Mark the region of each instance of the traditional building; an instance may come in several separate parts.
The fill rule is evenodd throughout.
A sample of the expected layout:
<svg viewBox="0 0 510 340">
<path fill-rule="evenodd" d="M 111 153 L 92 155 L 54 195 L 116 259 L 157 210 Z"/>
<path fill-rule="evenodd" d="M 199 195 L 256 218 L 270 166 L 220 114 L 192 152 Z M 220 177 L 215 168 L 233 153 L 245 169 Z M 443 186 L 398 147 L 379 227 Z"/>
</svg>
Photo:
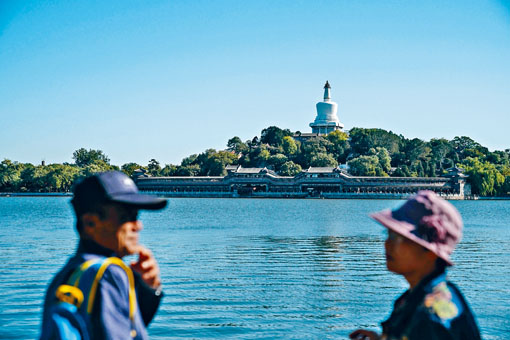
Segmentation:
<svg viewBox="0 0 510 340">
<path fill-rule="evenodd" d="M 134 178 L 140 190 L 147 192 L 170 197 L 245 197 L 298 198 L 405 198 L 421 190 L 431 190 L 444 197 L 454 199 L 462 199 L 471 194 L 469 185 L 465 183 L 465 176 L 459 168 L 449 169 L 449 173 L 443 177 L 370 177 L 352 176 L 337 167 L 309 168 L 292 177 L 280 176 L 273 171 L 266 168 L 243 168 L 239 166 L 227 166 L 227 176 L 179 177 L 150 177 L 145 174 L 138 172 Z"/>
</svg>

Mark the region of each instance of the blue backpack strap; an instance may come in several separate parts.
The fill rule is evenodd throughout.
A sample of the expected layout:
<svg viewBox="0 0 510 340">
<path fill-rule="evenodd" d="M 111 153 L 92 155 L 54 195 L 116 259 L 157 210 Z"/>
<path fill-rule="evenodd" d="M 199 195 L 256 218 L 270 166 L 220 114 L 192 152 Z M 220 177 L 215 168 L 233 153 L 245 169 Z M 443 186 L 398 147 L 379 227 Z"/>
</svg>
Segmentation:
<svg viewBox="0 0 510 340">
<path fill-rule="evenodd" d="M 128 293 L 129 299 L 129 318 L 131 322 L 131 336 L 135 337 L 136 335 L 134 318 L 137 305 L 134 278 L 131 268 L 124 263 L 120 258 L 114 257 L 108 258 L 100 258 L 87 261 L 81 264 L 73 273 L 66 284 L 59 286 L 56 293 L 58 299 L 71 305 L 66 307 L 75 308 L 72 312 L 77 313 L 78 311 L 89 325 L 98 289 L 99 283 L 105 272 L 110 265 L 115 265 L 121 268 L 127 274 L 129 289 Z"/>
<path fill-rule="evenodd" d="M 47 320 L 43 325 L 42 333 L 40 339 L 43 340 L 58 340 L 62 339 L 71 340 L 90 340 L 89 335 L 90 331 L 86 321 L 84 314 L 80 308 L 84 300 L 84 294 L 75 284 L 79 281 L 85 270 L 96 262 L 101 261 L 101 259 L 94 259 L 83 264 L 71 274 L 71 278 L 64 284 L 57 287 L 55 294 L 58 302 L 50 307 Z"/>
</svg>

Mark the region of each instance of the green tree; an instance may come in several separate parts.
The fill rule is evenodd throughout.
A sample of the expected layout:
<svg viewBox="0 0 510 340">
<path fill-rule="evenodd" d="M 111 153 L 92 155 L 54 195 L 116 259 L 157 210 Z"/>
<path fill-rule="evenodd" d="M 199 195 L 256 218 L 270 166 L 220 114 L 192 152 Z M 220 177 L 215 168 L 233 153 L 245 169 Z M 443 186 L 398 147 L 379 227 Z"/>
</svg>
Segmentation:
<svg viewBox="0 0 510 340">
<path fill-rule="evenodd" d="M 249 147 L 244 143 L 242 141 L 239 137 L 236 136 L 228 140 L 227 145 L 227 150 L 231 151 L 237 153 L 235 154 L 245 153 L 249 151 Z"/>
<path fill-rule="evenodd" d="M 442 174 L 445 172 L 444 170 L 451 168 L 456 164 L 454 160 L 455 158 L 454 159 L 446 158 L 442 164 L 441 165 L 440 169 Z M 457 161 L 458 163 L 458 159 L 457 157 Z"/>
<path fill-rule="evenodd" d="M 497 169 L 495 165 L 488 162 L 482 162 L 477 158 L 467 157 L 460 166 L 465 169 L 465 173 L 469 176 L 467 180 L 471 185 L 472 194 L 484 196 L 492 196 L 504 190 L 505 178 Z"/>
<path fill-rule="evenodd" d="M 177 167 L 177 169 L 175 173 L 175 176 L 197 176 L 200 172 L 200 166 L 197 164 L 190 164 L 192 165 L 181 166 Z"/>
<path fill-rule="evenodd" d="M 300 142 L 296 142 L 291 136 L 284 136 L 282 142 L 282 146 L 284 154 L 288 157 L 292 156 L 296 154 L 298 150 L 298 143 Z"/>
<path fill-rule="evenodd" d="M 238 164 L 242 166 L 243 167 L 250 167 L 251 161 L 252 163 L 251 159 L 250 154 L 243 154 L 238 160 Z"/>
<path fill-rule="evenodd" d="M 34 165 L 27 163 L 20 163 L 16 161 L 12 162 L 12 161 L 8 159 L 4 159 L 0 164 L 0 191 L 15 192 L 21 189 L 22 184 L 22 180 L 21 175 L 25 168 Z"/>
<path fill-rule="evenodd" d="M 47 185 L 46 181 L 46 177 L 49 170 L 46 166 L 32 166 L 27 167 L 22 171 L 21 175 L 22 185 L 27 191 L 34 192 L 38 192 L 47 191 L 46 189 Z"/>
<path fill-rule="evenodd" d="M 418 160 L 415 160 L 411 165 L 410 169 L 412 178 L 413 177 L 425 177 L 425 170 L 422 161 Z"/>
<path fill-rule="evenodd" d="M 401 140 L 404 139 L 390 131 L 389 132 L 382 129 L 372 129 L 354 128 L 349 131 L 350 140 L 350 144 L 352 151 L 355 155 L 368 155 L 370 148 L 382 147 L 386 148 L 390 154 L 391 158 L 395 154 L 399 152 Z"/>
<path fill-rule="evenodd" d="M 61 183 L 61 190 L 65 192 L 70 192 L 74 184 L 79 177 L 79 173 L 80 169 L 72 165 L 68 164 L 64 164 L 63 170 L 62 171 L 62 175 L 63 177 Z"/>
<path fill-rule="evenodd" d="M 370 156 L 366 156 L 362 155 L 349 161 L 348 164 L 350 173 L 356 176 L 383 176 L 387 175 L 382 169 L 380 165 L 378 157 L 374 155 Z"/>
<path fill-rule="evenodd" d="M 315 157 L 315 163 L 319 159 L 325 158 L 322 156 L 318 157 L 318 155 L 323 154 L 328 154 L 328 149 L 332 147 L 332 143 L 324 138 L 320 136 L 319 137 L 311 138 L 304 142 L 301 146 L 301 152 L 296 160 L 302 167 L 306 167 L 313 166 L 312 161 Z M 336 165 L 338 163 L 335 158 Z"/>
<path fill-rule="evenodd" d="M 268 159 L 267 164 L 272 167 L 275 171 L 279 171 L 282 165 L 288 161 L 288 159 L 285 155 L 281 154 L 277 154 L 272 156 Z"/>
<path fill-rule="evenodd" d="M 510 196 L 510 165 L 506 165 L 501 167 L 500 172 L 504 177 L 505 179 L 497 194 L 499 195 L 497 196 Z"/>
<path fill-rule="evenodd" d="M 510 176 L 506 176 L 503 185 L 502 184 L 500 195 L 503 196 L 510 196 Z"/>
<path fill-rule="evenodd" d="M 249 162 L 248 166 L 255 167 L 265 167 L 271 155 L 266 146 L 264 144 L 253 149 L 252 150 L 249 155 L 250 162 Z"/>
<path fill-rule="evenodd" d="M 329 147 L 330 143 L 330 142 L 325 140 L 324 138 L 319 136 L 320 137 L 317 137 L 311 138 L 307 140 L 302 145 L 304 155 L 305 154 L 309 155 L 313 155 L 321 153 L 327 153 L 327 147 L 326 149 L 327 144 Z"/>
<path fill-rule="evenodd" d="M 19 189 L 22 192 L 29 191 L 33 191 L 33 182 L 34 174 L 36 167 L 30 163 L 26 163 L 24 169 L 20 172 L 20 176 Z"/>
<path fill-rule="evenodd" d="M 280 169 L 279 174 L 283 176 L 294 176 L 300 173 L 302 170 L 301 166 L 291 161 L 287 161 L 282 165 Z"/>
<path fill-rule="evenodd" d="M 405 143 L 404 152 L 409 165 L 417 162 L 415 161 L 429 161 L 431 157 L 431 148 L 423 141 L 417 138 L 413 138 L 415 139 L 407 140 L 406 138 Z"/>
<path fill-rule="evenodd" d="M 155 177 L 160 176 L 161 168 L 160 163 L 155 159 L 151 159 L 148 164 L 147 169 L 148 173 L 152 176 Z"/>
<path fill-rule="evenodd" d="M 163 176 L 167 177 L 171 176 L 175 176 L 176 173 L 179 167 L 171 164 L 166 164 L 161 170 L 161 171 L 160 175 Z"/>
<path fill-rule="evenodd" d="M 335 131 L 329 133 L 326 137 L 330 142 L 335 143 L 341 142 L 343 141 L 347 141 L 349 137 L 345 132 L 339 130 L 335 130 Z"/>
<path fill-rule="evenodd" d="M 486 160 L 491 163 L 494 164 L 506 165 L 510 165 L 510 158 L 509 156 L 506 152 L 497 150 L 493 152 L 489 152 L 486 156 Z"/>
<path fill-rule="evenodd" d="M 383 147 L 377 147 L 374 149 L 370 149 L 369 154 L 377 156 L 379 161 L 379 164 L 381 168 L 385 173 L 386 174 L 390 172 L 391 168 L 391 159 L 388 151 Z"/>
<path fill-rule="evenodd" d="M 92 164 L 96 161 L 101 161 L 109 165 L 111 160 L 100 150 L 95 150 L 91 149 L 87 150 L 85 148 L 81 148 L 73 152 L 73 159 L 75 160 L 75 164 L 80 167 L 84 167 L 88 166 Z"/>
<path fill-rule="evenodd" d="M 20 180 L 20 176 L 22 171 L 21 166 L 18 162 L 13 162 L 8 159 L 4 159 L 0 164 L 0 191 L 15 191 L 17 188 Z"/>
<path fill-rule="evenodd" d="M 52 164 L 46 167 L 48 171 L 44 177 L 45 187 L 43 190 L 49 192 L 69 192 L 74 182 L 78 177 L 80 173 L 80 169 L 76 167 L 70 165 L 56 164 Z"/>
<path fill-rule="evenodd" d="M 325 153 L 318 153 L 313 156 L 309 164 L 313 167 L 334 167 L 338 166 L 338 162 L 336 160 L 332 155 Z"/>
<path fill-rule="evenodd" d="M 226 175 L 225 167 L 228 165 L 233 164 L 237 162 L 237 155 L 231 152 L 227 151 L 217 151 L 214 149 L 207 149 L 204 153 L 199 154 L 195 161 L 200 167 L 199 175 L 206 176 L 215 176 Z"/>
<path fill-rule="evenodd" d="M 326 138 L 331 144 L 328 145 L 327 150 L 339 163 L 345 163 L 348 155 L 349 148 L 348 135 L 340 130 L 336 130 L 328 134 Z"/>
<path fill-rule="evenodd" d="M 435 177 L 437 176 L 436 169 L 437 167 L 435 163 L 433 162 L 432 161 L 429 165 L 426 175 L 428 176 L 426 177 Z"/>
<path fill-rule="evenodd" d="M 452 160 L 449 157 L 454 151 L 453 147 L 449 141 L 443 138 L 438 139 L 431 139 L 429 143 L 431 150 L 431 159 L 430 161 L 433 167 L 429 167 L 429 176 L 431 177 L 436 176 L 438 170 L 440 173 L 445 169 L 450 168 L 453 164 Z"/>
<path fill-rule="evenodd" d="M 136 163 L 132 162 L 128 163 L 127 163 L 121 166 L 121 171 L 125 173 L 126 175 L 131 176 L 132 176 L 134 171 L 138 169 L 143 169 L 144 167 Z"/>
<path fill-rule="evenodd" d="M 465 136 L 456 136 L 451 142 L 455 152 L 458 156 L 460 160 L 462 160 L 468 157 L 480 157 L 482 160 L 488 152 L 488 149 L 480 144 L 469 137 Z"/>
<path fill-rule="evenodd" d="M 272 146 L 281 146 L 283 143 L 283 138 L 286 136 L 292 136 L 292 132 L 288 129 L 281 129 L 275 126 L 270 126 L 270 127 L 263 129 L 261 133 L 261 138 L 260 142 L 266 144 L 268 144 Z"/>
<path fill-rule="evenodd" d="M 188 166 L 194 164 L 196 164 L 198 156 L 197 154 L 193 154 L 183 159 L 181 163 L 181 166 Z"/>
<path fill-rule="evenodd" d="M 102 160 L 98 159 L 93 161 L 89 164 L 82 168 L 81 172 L 80 177 L 87 177 L 99 172 L 104 172 L 109 171 L 118 170 L 118 167 L 114 166 L 111 165 Z"/>
<path fill-rule="evenodd" d="M 393 176 L 398 177 L 411 177 L 411 174 L 407 165 L 401 165 L 403 166 L 399 167 L 394 171 Z"/>
</svg>

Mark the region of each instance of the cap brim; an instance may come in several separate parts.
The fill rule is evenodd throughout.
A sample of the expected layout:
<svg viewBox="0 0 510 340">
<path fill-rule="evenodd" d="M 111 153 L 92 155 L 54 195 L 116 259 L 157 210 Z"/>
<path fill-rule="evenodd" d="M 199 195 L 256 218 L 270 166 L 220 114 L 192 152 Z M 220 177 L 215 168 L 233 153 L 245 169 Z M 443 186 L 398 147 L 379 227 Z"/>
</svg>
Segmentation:
<svg viewBox="0 0 510 340">
<path fill-rule="evenodd" d="M 163 209 L 167 204 L 167 200 L 162 198 L 156 197 L 150 195 L 140 194 L 130 193 L 132 194 L 125 194 L 115 195 L 110 197 L 110 201 L 124 204 L 129 205 L 135 207 L 139 209 L 150 210 L 156 210 Z"/>
<path fill-rule="evenodd" d="M 370 214 L 370 217 L 377 221 L 385 227 L 414 242 L 418 244 L 431 251 L 441 258 L 446 261 L 448 265 L 453 265 L 453 263 L 450 259 L 448 255 L 439 253 L 437 248 L 432 244 L 420 238 L 411 232 L 415 229 L 414 225 L 404 221 L 397 220 L 392 217 L 392 210 L 385 210 L 380 212 Z"/>
</svg>

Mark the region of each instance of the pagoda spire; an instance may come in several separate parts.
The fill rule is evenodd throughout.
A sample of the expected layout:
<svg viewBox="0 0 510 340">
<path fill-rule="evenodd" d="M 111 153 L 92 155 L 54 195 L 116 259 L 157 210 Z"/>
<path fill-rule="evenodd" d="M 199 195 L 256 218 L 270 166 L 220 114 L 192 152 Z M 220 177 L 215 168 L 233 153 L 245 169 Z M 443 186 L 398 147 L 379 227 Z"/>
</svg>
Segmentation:
<svg viewBox="0 0 510 340">
<path fill-rule="evenodd" d="M 328 81 L 327 80 L 324 86 L 324 100 L 325 102 L 329 102 L 331 98 L 330 91 L 331 87 Z"/>
</svg>

